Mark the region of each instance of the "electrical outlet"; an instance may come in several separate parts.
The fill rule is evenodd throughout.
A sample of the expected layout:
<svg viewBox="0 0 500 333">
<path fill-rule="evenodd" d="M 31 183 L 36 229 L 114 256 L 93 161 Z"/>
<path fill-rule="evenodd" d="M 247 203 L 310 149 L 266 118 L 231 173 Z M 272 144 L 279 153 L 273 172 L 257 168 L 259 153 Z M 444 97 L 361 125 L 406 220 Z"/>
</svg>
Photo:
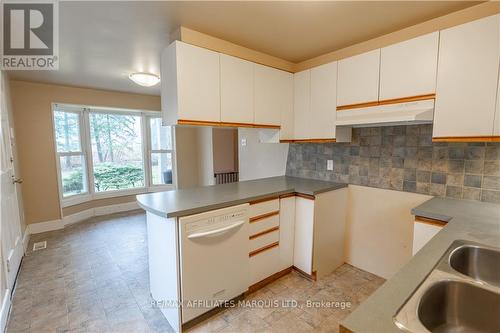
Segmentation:
<svg viewBox="0 0 500 333">
<path fill-rule="evenodd" d="M 333 171 L 333 160 L 327 160 L 327 170 L 329 171 Z"/>
<path fill-rule="evenodd" d="M 241 141 L 241 146 L 246 146 L 247 142 L 246 138 L 242 138 Z"/>
</svg>

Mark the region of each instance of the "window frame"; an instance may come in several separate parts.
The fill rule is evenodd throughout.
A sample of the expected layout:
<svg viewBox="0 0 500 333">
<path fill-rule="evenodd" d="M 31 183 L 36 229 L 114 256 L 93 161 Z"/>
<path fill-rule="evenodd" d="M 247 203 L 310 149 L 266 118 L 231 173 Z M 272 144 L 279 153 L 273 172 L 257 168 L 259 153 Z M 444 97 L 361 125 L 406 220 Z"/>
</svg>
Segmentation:
<svg viewBox="0 0 500 333">
<path fill-rule="evenodd" d="M 172 144 L 172 150 L 164 151 L 172 154 L 172 184 L 153 184 L 151 168 L 151 157 L 152 153 L 157 151 L 151 149 L 151 140 L 150 119 L 155 118 L 161 118 L 161 114 L 157 111 L 138 110 L 75 105 L 59 103 L 52 103 L 52 112 L 53 130 L 59 192 L 59 196 L 62 208 L 79 204 L 85 202 L 100 199 L 124 196 L 152 192 L 172 190 L 177 187 L 177 177 L 175 139 L 175 128 L 170 125 Z M 141 144 L 144 176 L 144 186 L 135 188 L 127 189 L 112 190 L 100 192 L 96 192 L 93 168 L 94 168 L 90 127 L 90 113 L 97 113 L 127 115 L 140 116 L 140 122 L 141 134 L 142 146 Z M 57 151 L 57 140 L 55 134 L 55 123 L 54 112 L 58 111 L 74 113 L 79 114 L 80 136 L 80 144 L 81 152 L 76 153 L 72 152 L 66 152 L 62 153 Z M 75 155 L 84 157 L 85 168 L 86 172 L 87 192 L 64 197 L 63 192 L 62 175 L 60 161 L 60 156 L 75 156 Z"/>
</svg>

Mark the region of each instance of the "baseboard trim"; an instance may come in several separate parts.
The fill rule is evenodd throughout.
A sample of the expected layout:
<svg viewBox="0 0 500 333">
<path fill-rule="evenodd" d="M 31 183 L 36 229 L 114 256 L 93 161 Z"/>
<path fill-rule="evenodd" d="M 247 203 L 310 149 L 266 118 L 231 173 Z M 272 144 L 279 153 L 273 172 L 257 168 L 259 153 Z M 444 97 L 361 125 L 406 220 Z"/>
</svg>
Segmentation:
<svg viewBox="0 0 500 333">
<path fill-rule="evenodd" d="M 133 202 L 105 206 L 94 208 L 92 208 L 63 217 L 62 219 L 44 222 L 29 224 L 26 233 L 30 234 L 34 234 L 62 229 L 67 226 L 84 221 L 92 217 L 107 215 L 115 213 L 123 212 L 140 209 L 139 205 L 135 201 Z M 29 242 L 29 235 L 28 240 Z"/>
<path fill-rule="evenodd" d="M 1 332 L 5 332 L 9 313 L 11 304 L 10 297 L 10 290 L 6 290 L 6 292 L 3 299 L 2 304 L 0 315 L 0 326 Z"/>
<path fill-rule="evenodd" d="M 28 230 L 30 235 L 32 234 L 36 234 L 51 231 L 62 229 L 64 226 L 63 221 L 61 219 L 55 220 L 49 221 L 30 224 L 28 225 L 27 230 Z"/>
<path fill-rule="evenodd" d="M 24 233 L 23 239 L 22 240 L 24 253 L 26 253 L 27 252 L 30 238 L 30 235 L 28 227 L 26 227 Z"/>
</svg>

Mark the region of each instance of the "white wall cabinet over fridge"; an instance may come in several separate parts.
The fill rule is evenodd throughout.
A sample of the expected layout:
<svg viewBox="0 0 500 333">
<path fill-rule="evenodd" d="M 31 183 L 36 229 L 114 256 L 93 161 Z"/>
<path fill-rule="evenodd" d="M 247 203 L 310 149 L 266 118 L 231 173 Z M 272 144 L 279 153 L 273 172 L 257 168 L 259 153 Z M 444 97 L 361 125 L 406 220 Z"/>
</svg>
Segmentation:
<svg viewBox="0 0 500 333">
<path fill-rule="evenodd" d="M 500 15 L 495 15 L 440 31 L 439 57 L 437 79 L 435 113 L 433 131 L 433 140 L 447 140 L 458 137 L 480 137 L 473 139 L 478 140 L 492 136 L 494 131 L 494 121 L 496 105 L 500 50 Z"/>
<path fill-rule="evenodd" d="M 379 80 L 380 58 L 380 49 L 372 51 L 338 61 L 337 102 L 336 106 L 341 106 L 378 101 L 379 97 Z"/>
<path fill-rule="evenodd" d="M 161 99 L 163 119 L 166 124 L 176 125 L 179 120 L 200 121 L 220 122 L 220 76 L 219 53 L 177 41 L 168 46 L 163 52 L 161 58 Z"/>
<path fill-rule="evenodd" d="M 379 101 L 385 100 L 426 95 L 435 93 L 438 52 L 439 31 L 425 35 L 385 47 L 381 49 L 380 60 L 380 92 Z"/>
</svg>

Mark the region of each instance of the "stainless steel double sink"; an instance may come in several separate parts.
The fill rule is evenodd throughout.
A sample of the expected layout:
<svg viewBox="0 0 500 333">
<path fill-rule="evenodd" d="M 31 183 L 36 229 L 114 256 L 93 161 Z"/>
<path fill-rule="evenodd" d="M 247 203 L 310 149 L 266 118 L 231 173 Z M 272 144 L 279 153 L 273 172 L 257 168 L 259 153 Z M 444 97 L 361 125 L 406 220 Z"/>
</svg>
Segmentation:
<svg viewBox="0 0 500 333">
<path fill-rule="evenodd" d="M 500 332 L 500 248 L 496 248 L 469 241 L 454 241 L 430 273 L 400 308 L 394 316 L 395 323 L 402 330 L 413 332 L 451 332 L 455 333 Z"/>
</svg>

